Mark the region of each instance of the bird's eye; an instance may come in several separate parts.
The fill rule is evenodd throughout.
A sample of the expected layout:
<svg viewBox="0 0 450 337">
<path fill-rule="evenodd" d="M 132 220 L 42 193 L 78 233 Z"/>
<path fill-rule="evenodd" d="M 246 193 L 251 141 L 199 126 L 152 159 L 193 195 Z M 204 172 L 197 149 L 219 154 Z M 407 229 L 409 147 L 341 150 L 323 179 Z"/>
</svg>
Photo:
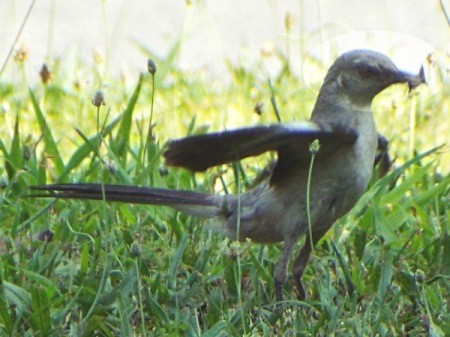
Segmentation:
<svg viewBox="0 0 450 337">
<path fill-rule="evenodd" d="M 379 67 L 373 65 L 361 64 L 362 65 L 358 65 L 357 69 L 358 73 L 361 77 L 367 78 L 368 77 L 372 77 L 380 74 L 381 70 Z"/>
</svg>

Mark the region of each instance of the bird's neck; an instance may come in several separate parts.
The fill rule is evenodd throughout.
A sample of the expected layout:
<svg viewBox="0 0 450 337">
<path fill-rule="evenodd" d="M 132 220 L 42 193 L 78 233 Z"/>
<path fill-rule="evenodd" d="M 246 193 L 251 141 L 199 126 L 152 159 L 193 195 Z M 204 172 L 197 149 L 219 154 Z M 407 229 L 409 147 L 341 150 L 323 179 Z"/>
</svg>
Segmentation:
<svg viewBox="0 0 450 337">
<path fill-rule="evenodd" d="M 357 129 L 363 123 L 372 124 L 373 118 L 371 108 L 371 102 L 366 102 L 363 104 L 353 102 L 344 95 L 339 95 L 332 91 L 321 91 L 313 109 L 311 116 L 311 121 L 319 123 L 327 123 L 343 125 Z"/>
</svg>

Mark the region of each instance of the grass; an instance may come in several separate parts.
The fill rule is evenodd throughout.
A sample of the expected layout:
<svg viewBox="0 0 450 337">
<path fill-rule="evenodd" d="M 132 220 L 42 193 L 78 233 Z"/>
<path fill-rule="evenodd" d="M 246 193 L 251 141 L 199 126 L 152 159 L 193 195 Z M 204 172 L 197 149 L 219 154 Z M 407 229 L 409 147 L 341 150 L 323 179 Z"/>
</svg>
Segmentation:
<svg viewBox="0 0 450 337">
<path fill-rule="evenodd" d="M 0 84 L 1 115 L 0 166 L 2 188 L 0 202 L 1 263 L 0 336 L 279 336 L 344 336 L 450 336 L 450 228 L 448 147 L 436 148 L 448 134 L 449 87 L 442 79 L 437 95 L 426 95 L 428 88 L 422 88 L 418 95 L 407 100 L 404 87 L 395 87 L 375 102 L 379 128 L 391 141 L 391 152 L 395 157 L 395 167 L 387 176 L 375 181 L 354 209 L 334 226 L 316 248 L 303 280 L 310 298 L 304 302 L 295 300 L 291 281 L 284 289 L 285 301 L 279 314 L 274 313 L 273 265 L 280 256 L 280 245 L 254 245 L 249 242 L 234 243 L 202 229 L 203 222 L 166 208 L 101 202 L 59 201 L 26 198 L 28 185 L 73 181 L 133 184 L 222 193 L 245 188 L 265 165 L 270 155 L 242 162 L 244 175 L 236 164 L 194 175 L 183 170 L 164 167 L 160 156 L 167 139 L 224 127 L 277 121 L 271 109 L 269 83 L 259 75 L 258 70 L 229 65 L 231 84 L 212 83 L 200 74 L 177 71 L 173 63 L 178 46 L 164 59 L 156 60 L 158 68 L 154 78 L 149 74 L 118 80 L 104 90 L 106 105 L 93 106 L 90 97 L 97 88 L 89 87 L 85 83 L 97 83 L 97 70 L 78 62 L 71 65 L 52 61 L 52 81 L 30 85 L 25 72 L 23 63 L 16 62 Z M 286 68 L 270 82 L 283 121 L 307 119 L 315 96 Z M 261 117 L 253 112 L 253 105 L 264 102 L 264 112 Z M 149 126 L 149 115 L 156 124 Z"/>
</svg>

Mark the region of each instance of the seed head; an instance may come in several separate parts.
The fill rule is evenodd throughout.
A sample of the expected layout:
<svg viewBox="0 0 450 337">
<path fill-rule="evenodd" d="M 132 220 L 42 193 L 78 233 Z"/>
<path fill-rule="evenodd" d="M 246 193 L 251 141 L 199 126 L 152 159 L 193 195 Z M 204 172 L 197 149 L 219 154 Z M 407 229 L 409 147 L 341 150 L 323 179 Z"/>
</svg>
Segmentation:
<svg viewBox="0 0 450 337">
<path fill-rule="evenodd" d="M 27 46 L 23 44 L 16 50 L 14 57 L 14 60 L 18 63 L 22 63 L 26 61 L 28 58 L 29 54 L 29 50 Z"/>
<path fill-rule="evenodd" d="M 316 140 L 315 140 L 311 143 L 309 148 L 310 152 L 310 153 L 314 155 L 318 153 L 320 148 L 320 144 L 317 138 Z"/>
<path fill-rule="evenodd" d="M 101 105 L 105 105 L 104 96 L 104 95 L 103 91 L 99 90 L 95 93 L 95 94 L 92 100 L 93 105 L 99 108 Z"/>
<path fill-rule="evenodd" d="M 257 103 L 256 103 L 254 107 L 254 111 L 257 115 L 261 116 L 263 112 L 263 103 L 259 102 Z"/>
<path fill-rule="evenodd" d="M 155 75 L 155 74 L 157 70 L 156 64 L 155 63 L 152 59 L 148 59 L 147 66 L 148 71 L 151 75 Z"/>
<path fill-rule="evenodd" d="M 44 85 L 48 83 L 51 79 L 52 76 L 51 73 L 48 68 L 46 64 L 44 63 L 42 66 L 39 75 L 40 73 L 41 80 Z"/>
</svg>

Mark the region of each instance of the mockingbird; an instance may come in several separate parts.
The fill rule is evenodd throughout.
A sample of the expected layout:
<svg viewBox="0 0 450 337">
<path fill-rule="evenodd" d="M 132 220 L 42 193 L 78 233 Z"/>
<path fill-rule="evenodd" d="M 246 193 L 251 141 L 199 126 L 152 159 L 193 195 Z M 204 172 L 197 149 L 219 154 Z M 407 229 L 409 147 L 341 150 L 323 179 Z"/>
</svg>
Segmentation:
<svg viewBox="0 0 450 337">
<path fill-rule="evenodd" d="M 269 151 L 277 151 L 277 160 L 268 179 L 252 189 L 237 195 L 215 195 L 184 191 L 132 186 L 91 184 L 63 184 L 32 186 L 31 190 L 48 191 L 34 196 L 86 199 L 105 199 L 109 201 L 170 206 L 175 209 L 194 216 L 218 219 L 226 235 L 233 239 L 243 240 L 248 239 L 261 243 L 284 242 L 282 254 L 274 269 L 275 295 L 277 300 L 282 300 L 282 286 L 286 278 L 286 267 L 296 242 L 302 234 L 306 234 L 305 243 L 294 262 L 293 271 L 299 298 L 304 299 L 306 294 L 301 281 L 312 248 L 334 223 L 351 209 L 365 191 L 371 177 L 379 144 L 384 147 L 384 138 L 378 136 L 371 110 L 372 99 L 381 91 L 394 83 L 408 83 L 410 90 L 425 82 L 423 67 L 417 75 L 400 71 L 388 57 L 380 53 L 368 50 L 355 50 L 342 54 L 330 68 L 322 85 L 309 122 L 252 127 L 188 137 L 169 141 L 164 156 L 168 165 L 182 167 L 195 171 L 202 171 L 214 166 L 235 161 Z M 316 155 L 310 178 L 310 190 L 307 194 L 307 183 L 312 155 L 309 146 L 315 140 L 319 140 L 320 148 Z"/>
</svg>

